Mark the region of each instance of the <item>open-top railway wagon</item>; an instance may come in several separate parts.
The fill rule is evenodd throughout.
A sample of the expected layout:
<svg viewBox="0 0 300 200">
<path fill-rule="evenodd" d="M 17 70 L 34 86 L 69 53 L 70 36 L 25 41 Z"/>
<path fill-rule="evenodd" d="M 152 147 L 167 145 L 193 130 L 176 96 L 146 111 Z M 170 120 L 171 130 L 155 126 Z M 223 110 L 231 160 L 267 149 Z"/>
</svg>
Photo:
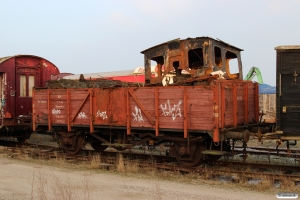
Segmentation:
<svg viewBox="0 0 300 200">
<path fill-rule="evenodd" d="M 156 145 L 168 142 L 171 146 L 171 155 L 175 156 L 180 164 L 187 166 L 194 166 L 198 164 L 204 159 L 217 159 L 230 150 L 230 140 L 240 140 L 247 144 L 250 134 L 249 129 L 259 123 L 258 102 L 258 84 L 242 80 L 242 70 L 240 54 L 241 49 L 237 48 L 222 41 L 206 37 L 182 39 L 177 39 L 152 47 L 142 52 L 145 56 L 145 87 L 140 87 L 116 81 L 102 80 L 87 81 L 83 79 L 77 82 L 64 83 L 65 88 L 57 87 L 58 82 L 50 83 L 48 88 L 35 88 L 33 92 L 33 131 L 48 131 L 54 134 L 64 151 L 70 154 L 75 154 L 84 147 L 85 142 L 89 142 L 96 151 L 103 151 L 109 146 L 120 150 L 143 144 Z M 153 77 L 151 73 L 151 60 L 157 62 L 157 76 Z M 168 82 L 166 78 L 168 74 L 173 74 L 173 83 L 162 87 L 162 81 Z M 230 73 L 232 62 L 234 62 L 238 73 Z M 182 74 L 182 69 L 188 73 Z"/>
</svg>

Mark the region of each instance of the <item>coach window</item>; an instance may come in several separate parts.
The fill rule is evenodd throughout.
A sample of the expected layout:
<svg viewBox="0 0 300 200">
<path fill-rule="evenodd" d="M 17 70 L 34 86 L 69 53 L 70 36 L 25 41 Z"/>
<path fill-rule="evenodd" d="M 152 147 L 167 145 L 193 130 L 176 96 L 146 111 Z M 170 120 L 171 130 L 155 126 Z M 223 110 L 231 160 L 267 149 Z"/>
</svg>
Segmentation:
<svg viewBox="0 0 300 200">
<path fill-rule="evenodd" d="M 226 54 L 226 66 L 229 70 L 231 75 L 232 74 L 239 73 L 238 60 L 236 54 L 230 51 L 227 51 Z"/>
<path fill-rule="evenodd" d="M 192 49 L 188 51 L 188 56 L 189 68 L 192 69 L 199 69 L 203 68 L 204 64 L 203 59 L 203 52 L 202 48 L 195 48 L 197 49 Z"/>
<path fill-rule="evenodd" d="M 215 65 L 221 68 L 223 67 L 222 60 L 221 48 L 220 48 L 216 46 L 214 48 L 214 55 Z"/>
<path fill-rule="evenodd" d="M 34 85 L 35 79 L 34 75 L 30 75 L 29 74 L 28 79 L 27 81 L 27 76 L 25 75 L 20 75 L 20 97 L 32 97 L 32 92 Z"/>
<path fill-rule="evenodd" d="M 26 80 L 26 75 L 20 75 L 20 97 L 26 97 L 26 91 L 27 87 Z"/>
<path fill-rule="evenodd" d="M 28 92 L 29 90 L 28 95 L 30 97 L 32 97 L 32 92 L 34 85 L 34 75 L 29 75 L 28 84 L 29 87 L 28 90 L 29 88 Z"/>
</svg>

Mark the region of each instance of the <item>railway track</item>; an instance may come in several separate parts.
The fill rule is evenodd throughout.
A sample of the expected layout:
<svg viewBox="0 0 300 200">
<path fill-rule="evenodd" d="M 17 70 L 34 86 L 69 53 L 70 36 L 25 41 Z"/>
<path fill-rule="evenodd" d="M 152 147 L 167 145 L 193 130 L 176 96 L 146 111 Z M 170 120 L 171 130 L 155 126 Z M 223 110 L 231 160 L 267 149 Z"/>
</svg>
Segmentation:
<svg viewBox="0 0 300 200">
<path fill-rule="evenodd" d="M 124 165 L 136 164 L 140 168 L 153 169 L 167 171 L 176 171 L 185 174 L 190 173 L 197 174 L 207 179 L 214 179 L 217 177 L 228 177 L 234 182 L 239 182 L 240 180 L 251 179 L 255 177 L 263 179 L 267 177 L 274 182 L 284 180 L 288 180 L 297 184 L 300 180 L 300 165 L 291 165 L 248 162 L 241 162 L 225 159 L 220 161 L 210 162 L 204 162 L 200 166 L 194 167 L 182 167 L 177 163 L 175 158 L 162 155 L 156 155 L 150 152 L 142 153 L 137 150 L 121 152 L 124 160 Z M 61 152 L 58 147 L 46 145 L 26 144 L 22 144 L 10 141 L 3 143 L 3 140 L 0 144 L 2 145 L 1 152 L 5 154 L 9 157 L 15 157 L 27 155 L 33 158 L 44 159 L 46 160 L 59 158 L 67 161 L 78 162 L 91 162 L 95 157 L 99 155 L 98 153 L 92 150 L 88 149 L 83 150 L 79 155 L 68 156 Z M 99 157 L 100 167 L 108 169 L 115 169 L 118 164 L 118 160 L 119 152 L 115 151 L 103 151 Z M 237 146 L 235 154 L 241 153 Z M 266 149 L 257 147 L 256 150 L 261 149 L 263 153 Z M 267 153 L 272 149 L 268 149 Z M 248 151 L 249 155 L 252 151 Z M 297 153 L 295 150 L 293 153 Z"/>
</svg>

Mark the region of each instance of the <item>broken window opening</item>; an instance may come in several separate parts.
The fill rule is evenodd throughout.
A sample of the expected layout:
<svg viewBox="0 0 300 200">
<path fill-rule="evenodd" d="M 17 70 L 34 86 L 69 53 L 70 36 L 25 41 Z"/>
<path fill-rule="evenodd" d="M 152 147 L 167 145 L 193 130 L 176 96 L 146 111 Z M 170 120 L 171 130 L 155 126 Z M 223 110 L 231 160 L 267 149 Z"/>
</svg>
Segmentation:
<svg viewBox="0 0 300 200">
<path fill-rule="evenodd" d="M 189 68 L 192 69 L 200 69 L 204 67 L 203 56 L 203 52 L 202 48 L 195 48 L 197 49 L 192 49 L 188 51 L 188 56 Z"/>
<path fill-rule="evenodd" d="M 226 54 L 226 64 L 230 72 L 230 74 L 234 74 L 239 73 L 239 67 L 238 60 L 236 54 L 230 51 L 227 51 Z"/>
<path fill-rule="evenodd" d="M 175 70 L 176 76 L 177 76 L 181 75 L 182 69 L 179 69 L 180 64 L 179 61 L 175 61 L 174 63 L 173 61 L 173 67 Z"/>
<path fill-rule="evenodd" d="M 162 77 L 164 74 L 164 57 L 162 56 L 157 56 L 159 57 L 155 57 L 151 58 L 151 67 L 152 65 L 152 61 L 154 61 L 157 63 L 153 65 L 155 66 L 155 68 L 154 72 L 151 68 L 151 73 L 155 73 L 156 77 Z"/>
<path fill-rule="evenodd" d="M 214 48 L 214 53 L 215 57 L 214 61 L 215 59 L 215 65 L 221 68 L 223 67 L 222 59 L 221 48 L 220 48 L 216 46 Z"/>
</svg>

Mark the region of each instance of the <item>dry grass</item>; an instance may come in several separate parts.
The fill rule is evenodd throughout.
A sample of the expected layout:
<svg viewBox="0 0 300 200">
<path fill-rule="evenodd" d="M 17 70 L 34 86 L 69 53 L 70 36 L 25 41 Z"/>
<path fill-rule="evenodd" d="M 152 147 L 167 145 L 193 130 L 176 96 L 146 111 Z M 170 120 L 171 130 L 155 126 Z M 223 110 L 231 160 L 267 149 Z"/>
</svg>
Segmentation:
<svg viewBox="0 0 300 200">
<path fill-rule="evenodd" d="M 131 176 L 148 179 L 163 180 L 181 182 L 192 184 L 196 184 L 203 183 L 213 185 L 223 185 L 224 187 L 239 188 L 247 190 L 253 190 L 265 192 L 291 191 L 300 192 L 300 187 L 296 186 L 294 182 L 283 175 L 281 179 L 279 188 L 275 188 L 274 184 L 275 180 L 262 174 L 257 174 L 257 176 L 250 178 L 262 180 L 255 184 L 249 184 L 249 179 L 246 172 L 244 175 L 232 175 L 237 177 L 231 182 L 220 182 L 213 180 L 213 175 L 209 167 L 206 168 L 206 172 L 199 176 L 199 174 L 195 174 L 183 175 L 178 172 L 164 171 L 158 171 L 155 167 L 140 168 L 138 162 L 139 161 L 132 161 L 128 160 L 121 154 L 119 154 L 114 170 L 107 171 L 103 169 L 102 173 L 114 173 L 116 171 L 125 175 L 126 176 Z M 87 180 L 91 178 L 88 176 L 82 178 L 80 185 L 67 179 L 63 179 L 53 176 L 52 180 L 46 179 L 44 174 L 36 172 L 33 176 L 32 181 L 32 188 L 31 195 L 33 199 L 56 199 L 51 197 L 54 195 L 59 195 L 63 199 L 91 199 L 91 193 L 93 186 L 91 182 Z M 36 159 L 31 158 L 29 154 L 25 154 L 20 151 L 16 151 L 14 158 L 30 162 L 36 162 L 40 164 L 45 164 L 68 169 L 91 170 L 101 170 L 101 155 L 94 155 L 90 163 L 82 162 L 71 163 L 64 158 L 58 155 L 54 158 L 47 160 L 42 158 Z M 156 185 L 156 192 L 162 194 L 159 185 Z M 156 199 L 161 199 L 163 195 L 155 195 L 161 198 L 156 197 Z M 251 171 L 250 167 L 245 169 L 245 171 Z M 2 152 L 7 152 L 4 148 Z M 226 172 L 230 175 L 230 170 Z M 86 187 L 86 190 L 81 189 Z"/>
<path fill-rule="evenodd" d="M 125 162 L 125 172 L 130 173 L 139 173 L 140 171 L 140 169 L 138 161 L 131 161 L 129 160 Z"/>
<path fill-rule="evenodd" d="M 93 169 L 99 169 L 101 165 L 101 156 L 98 154 L 93 156 L 90 164 L 90 168 Z"/>
<path fill-rule="evenodd" d="M 261 177 L 261 182 L 259 183 L 259 187 L 263 190 L 271 188 L 274 186 L 274 180 L 269 178 L 270 177 L 264 176 Z"/>
<path fill-rule="evenodd" d="M 120 154 L 118 156 L 117 162 L 117 166 L 116 167 L 118 172 L 120 172 L 124 173 L 125 171 L 125 166 L 123 156 L 124 155 Z"/>
</svg>

